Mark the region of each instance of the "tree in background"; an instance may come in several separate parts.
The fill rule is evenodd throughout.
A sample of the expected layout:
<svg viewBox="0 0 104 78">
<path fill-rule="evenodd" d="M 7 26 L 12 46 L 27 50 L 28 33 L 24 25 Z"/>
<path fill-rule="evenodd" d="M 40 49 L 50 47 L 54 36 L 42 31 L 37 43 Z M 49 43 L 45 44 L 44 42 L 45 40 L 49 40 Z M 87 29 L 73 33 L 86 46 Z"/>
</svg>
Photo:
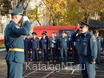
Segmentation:
<svg viewBox="0 0 104 78">
<path fill-rule="evenodd" d="M 100 17 L 101 15 L 101 20 L 102 18 L 102 13 L 104 13 L 104 0 L 80 0 L 79 5 L 79 10 L 81 14 L 81 19 L 86 22 L 88 22 L 91 16 L 97 17 L 96 16 L 97 13 Z M 104 20 L 103 19 L 103 21 L 104 21 Z"/>
<path fill-rule="evenodd" d="M 8 14 L 10 9 L 11 9 L 11 0 L 0 0 L 0 11 L 1 15 L 3 15 Z"/>
<path fill-rule="evenodd" d="M 61 20 L 62 20 L 64 15 L 66 12 L 66 7 L 67 1 L 65 0 L 43 0 L 43 2 L 47 9 L 47 15 L 50 19 L 49 18 L 49 23 L 53 25 L 54 26 L 59 25 L 60 21 Z"/>
<path fill-rule="evenodd" d="M 39 24 L 40 25 L 41 25 L 40 20 L 41 22 L 41 18 L 40 16 L 43 12 L 43 16 L 46 16 L 50 19 L 46 22 L 48 22 L 48 25 L 58 26 L 59 25 L 74 25 L 80 22 L 80 21 L 89 22 L 89 19 L 90 21 L 91 17 L 93 17 L 97 20 L 104 21 L 104 0 L 41 0 L 41 4 L 37 6 L 36 7 L 35 9 L 27 11 L 27 15 L 29 16 L 32 21 L 37 20 L 37 21 Z M 24 2 L 25 6 L 28 2 L 28 0 L 0 0 L 0 10 L 2 15 L 8 14 L 10 9 L 12 9 L 18 5 L 20 5 L 21 4 L 22 6 Z M 39 8 L 42 8 L 42 6 L 45 6 L 45 10 L 47 10 L 45 14 L 44 11 L 44 10 L 43 8 L 40 15 Z M 98 19 L 96 19 L 98 15 L 99 16 L 101 17 Z"/>
<path fill-rule="evenodd" d="M 67 6 L 65 7 L 66 11 L 66 12 L 63 17 L 63 19 L 60 23 L 60 25 L 73 25 L 78 24 L 81 20 L 81 13 L 79 11 L 79 6 L 77 1 L 75 0 L 66 0 L 67 2 Z"/>
<path fill-rule="evenodd" d="M 41 27 L 41 24 L 39 18 L 40 14 L 38 12 L 39 6 L 35 6 L 37 7 L 33 10 L 27 10 L 27 17 L 28 15 L 31 21 L 32 24 L 35 20 L 36 20 Z"/>
<path fill-rule="evenodd" d="M 96 0 L 98 1 L 94 0 L 60 0 L 62 1 L 58 0 L 57 1 L 51 0 L 43 0 L 48 9 L 46 9 L 50 12 L 49 15 L 50 20 L 52 20 L 54 26 L 55 25 L 74 25 L 81 21 L 88 22 L 90 22 L 88 21 L 92 18 L 90 17 L 94 17 L 96 19 L 94 20 L 99 20 L 104 21 L 104 16 L 103 18 L 104 10 L 104 0 Z M 100 16 L 100 19 L 97 19 L 97 16 Z"/>
</svg>

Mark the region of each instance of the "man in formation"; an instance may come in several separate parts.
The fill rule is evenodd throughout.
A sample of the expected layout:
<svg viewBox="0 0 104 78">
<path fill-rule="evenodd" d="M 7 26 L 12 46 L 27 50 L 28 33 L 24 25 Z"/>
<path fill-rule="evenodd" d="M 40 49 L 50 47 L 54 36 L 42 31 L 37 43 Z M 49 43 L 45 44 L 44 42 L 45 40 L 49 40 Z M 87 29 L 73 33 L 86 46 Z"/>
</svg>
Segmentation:
<svg viewBox="0 0 104 78">
<path fill-rule="evenodd" d="M 37 34 L 38 33 L 34 32 L 33 31 L 31 40 L 32 48 L 32 61 L 38 61 L 39 60 L 38 56 L 39 44 L 39 37 L 38 39 Z"/>
</svg>

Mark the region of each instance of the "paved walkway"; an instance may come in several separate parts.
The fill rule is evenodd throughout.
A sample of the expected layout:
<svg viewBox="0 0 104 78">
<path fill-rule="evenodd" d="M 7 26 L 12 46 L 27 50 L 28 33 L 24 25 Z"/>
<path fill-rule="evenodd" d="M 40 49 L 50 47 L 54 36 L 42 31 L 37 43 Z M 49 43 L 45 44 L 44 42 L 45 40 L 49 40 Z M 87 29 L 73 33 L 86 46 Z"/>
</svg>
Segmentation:
<svg viewBox="0 0 104 78">
<path fill-rule="evenodd" d="M 26 64 L 26 63 L 24 64 L 24 71 L 26 71 L 24 72 L 24 78 L 81 78 L 81 74 L 80 71 L 77 70 L 74 71 L 72 69 L 70 70 L 70 68 L 69 69 L 67 68 L 68 69 L 60 70 L 60 71 L 57 71 L 57 70 L 37 70 L 37 71 L 36 70 L 32 70 L 32 66 L 36 67 L 36 64 L 34 66 L 33 63 Z M 104 64 L 101 65 L 98 65 L 97 74 L 96 78 L 104 78 Z M 27 68 L 26 68 L 26 65 L 27 65 Z M 30 66 L 28 67 L 28 66 Z M 29 68 L 29 67 L 31 67 Z M 74 65 L 75 66 L 75 65 Z"/>
<path fill-rule="evenodd" d="M 80 71 L 77 70 L 73 71 L 69 69 L 71 68 L 66 68 L 62 70 L 58 71 L 57 69 L 59 68 L 55 67 L 56 68 L 58 68 L 54 70 L 54 68 L 52 68 L 52 65 L 48 66 L 48 64 L 46 68 L 45 66 L 46 64 L 41 63 L 36 63 L 30 62 L 26 63 L 25 61 L 24 66 L 24 75 L 23 73 L 24 78 L 81 78 L 81 74 Z M 6 54 L 5 52 L 0 52 L 0 78 L 6 78 L 6 74 L 7 68 L 6 67 L 6 63 L 4 59 Z M 103 64 L 96 66 L 98 67 L 97 72 L 97 77 L 95 78 L 104 78 L 104 63 L 101 63 Z M 41 68 L 43 66 L 42 70 L 39 70 L 39 67 L 37 67 L 37 64 L 41 64 L 40 65 Z M 74 64 L 75 68 L 77 68 L 75 67 L 78 66 L 77 64 L 76 66 Z M 38 69 L 37 71 L 35 70 Z"/>
</svg>

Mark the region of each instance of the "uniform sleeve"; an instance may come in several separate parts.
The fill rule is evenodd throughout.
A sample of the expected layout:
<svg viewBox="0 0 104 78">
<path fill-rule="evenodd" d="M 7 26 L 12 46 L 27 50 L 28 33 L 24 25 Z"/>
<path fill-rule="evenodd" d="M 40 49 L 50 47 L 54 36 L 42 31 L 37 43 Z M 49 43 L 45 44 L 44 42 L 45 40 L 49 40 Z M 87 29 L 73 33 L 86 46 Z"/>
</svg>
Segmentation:
<svg viewBox="0 0 104 78">
<path fill-rule="evenodd" d="M 60 36 L 57 40 L 58 48 L 60 48 Z"/>
<path fill-rule="evenodd" d="M 90 40 L 90 44 L 91 52 L 91 59 L 92 63 L 94 61 L 96 61 L 97 55 L 97 49 L 98 51 L 97 45 L 97 41 L 95 36 L 92 36 Z"/>
<path fill-rule="evenodd" d="M 38 40 L 38 48 L 40 48 L 39 45 L 39 37 Z"/>
<path fill-rule="evenodd" d="M 20 35 L 25 35 L 29 34 L 30 28 L 30 24 L 27 20 L 24 24 L 24 27 L 22 28 L 18 28 L 15 26 L 12 27 L 12 31 L 15 33 L 19 34 Z"/>
<path fill-rule="evenodd" d="M 39 41 L 39 48 L 42 49 L 42 37 Z"/>
<path fill-rule="evenodd" d="M 101 40 L 101 47 L 103 50 L 103 42 L 104 42 L 102 37 Z"/>
<path fill-rule="evenodd" d="M 7 44 L 7 40 L 4 36 L 4 42 L 7 53 L 9 50 L 9 46 Z"/>
<path fill-rule="evenodd" d="M 102 39 L 100 37 L 99 47 L 100 45 L 100 52 L 102 48 Z"/>
<path fill-rule="evenodd" d="M 48 37 L 47 37 L 48 49 L 50 48 L 50 41 Z"/>
<path fill-rule="evenodd" d="M 69 38 L 68 36 L 67 43 L 69 49 L 71 45 L 70 44 L 70 37 Z"/>
</svg>

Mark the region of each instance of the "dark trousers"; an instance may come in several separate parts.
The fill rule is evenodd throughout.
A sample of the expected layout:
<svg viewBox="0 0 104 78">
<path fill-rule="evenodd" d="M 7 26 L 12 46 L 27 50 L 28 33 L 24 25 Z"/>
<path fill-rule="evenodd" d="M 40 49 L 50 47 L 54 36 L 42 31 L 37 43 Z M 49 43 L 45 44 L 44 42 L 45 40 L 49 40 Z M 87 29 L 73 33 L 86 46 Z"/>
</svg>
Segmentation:
<svg viewBox="0 0 104 78">
<path fill-rule="evenodd" d="M 77 50 L 74 46 L 73 48 L 72 53 L 72 58 L 75 63 L 79 63 L 78 51 Z"/>
<path fill-rule="evenodd" d="M 97 59 L 96 60 L 97 64 L 100 64 L 101 62 L 101 55 L 99 50 L 97 54 Z"/>
<path fill-rule="evenodd" d="M 56 48 L 51 48 L 51 59 L 53 63 L 54 63 L 54 62 L 56 59 L 56 53 L 55 55 L 56 51 Z"/>
<path fill-rule="evenodd" d="M 95 64 L 85 63 L 86 64 L 82 64 L 82 74 L 83 78 L 95 78 L 96 75 Z"/>
<path fill-rule="evenodd" d="M 32 59 L 33 61 L 37 61 L 38 59 L 38 53 L 37 49 L 32 49 Z"/>
<path fill-rule="evenodd" d="M 7 78 L 23 78 L 23 75 L 22 77 L 23 73 L 23 63 L 19 63 L 12 61 L 7 61 L 7 70 L 8 68 L 7 74 Z"/>
<path fill-rule="evenodd" d="M 25 49 L 25 61 L 28 61 L 29 57 L 29 50 L 27 49 Z"/>
<path fill-rule="evenodd" d="M 43 57 L 44 61 L 48 61 L 48 49 L 42 49 L 43 55 Z"/>
<path fill-rule="evenodd" d="M 62 62 L 66 63 L 67 61 L 67 54 L 68 56 L 67 52 L 67 48 L 63 48 L 59 49 L 61 50 L 61 62 Z"/>
</svg>

